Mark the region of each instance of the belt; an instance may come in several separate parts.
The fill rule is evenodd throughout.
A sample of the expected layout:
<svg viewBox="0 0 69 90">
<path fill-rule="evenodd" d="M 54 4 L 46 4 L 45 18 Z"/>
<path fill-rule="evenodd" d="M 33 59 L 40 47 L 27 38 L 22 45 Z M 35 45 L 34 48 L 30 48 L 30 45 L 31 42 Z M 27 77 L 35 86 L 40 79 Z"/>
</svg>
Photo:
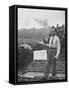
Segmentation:
<svg viewBox="0 0 69 90">
<path fill-rule="evenodd" d="M 55 47 L 49 47 L 49 49 L 58 49 Z"/>
</svg>

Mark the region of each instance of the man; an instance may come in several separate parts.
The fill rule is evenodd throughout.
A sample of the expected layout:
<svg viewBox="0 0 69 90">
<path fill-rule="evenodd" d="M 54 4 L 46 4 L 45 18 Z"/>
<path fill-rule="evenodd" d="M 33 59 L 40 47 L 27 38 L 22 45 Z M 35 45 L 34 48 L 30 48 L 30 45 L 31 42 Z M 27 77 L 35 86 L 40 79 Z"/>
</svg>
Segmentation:
<svg viewBox="0 0 69 90">
<path fill-rule="evenodd" d="M 50 68 L 52 65 L 52 79 L 55 79 L 56 77 L 56 62 L 59 56 L 60 52 L 60 40 L 58 36 L 57 37 L 55 29 L 52 29 L 50 35 L 49 44 L 45 44 L 49 47 L 48 52 L 48 58 L 47 71 L 45 74 L 45 75 L 48 79 L 49 75 Z"/>
</svg>

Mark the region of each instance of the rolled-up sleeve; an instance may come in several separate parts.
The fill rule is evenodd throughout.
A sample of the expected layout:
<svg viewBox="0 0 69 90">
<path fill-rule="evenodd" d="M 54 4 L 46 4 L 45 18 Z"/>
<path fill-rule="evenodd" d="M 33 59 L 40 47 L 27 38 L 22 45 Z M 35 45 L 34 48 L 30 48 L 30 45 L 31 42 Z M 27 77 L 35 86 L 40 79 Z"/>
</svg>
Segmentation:
<svg viewBox="0 0 69 90">
<path fill-rule="evenodd" d="M 57 39 L 57 52 L 56 56 L 59 56 L 61 47 L 60 43 L 60 39 L 58 37 Z"/>
</svg>

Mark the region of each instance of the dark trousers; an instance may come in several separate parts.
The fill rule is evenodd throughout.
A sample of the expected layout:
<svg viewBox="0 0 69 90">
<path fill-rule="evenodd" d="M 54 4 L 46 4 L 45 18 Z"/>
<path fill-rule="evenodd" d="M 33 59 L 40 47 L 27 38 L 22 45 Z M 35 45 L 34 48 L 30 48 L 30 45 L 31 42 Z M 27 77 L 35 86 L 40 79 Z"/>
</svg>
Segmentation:
<svg viewBox="0 0 69 90">
<path fill-rule="evenodd" d="M 47 72 L 46 70 L 45 76 L 48 77 L 49 75 L 50 69 L 52 65 L 52 76 L 55 76 L 56 74 L 56 63 L 57 59 L 54 57 L 56 54 L 56 49 L 54 48 L 49 48 L 48 51 L 48 59 L 47 68 L 46 66 Z"/>
</svg>

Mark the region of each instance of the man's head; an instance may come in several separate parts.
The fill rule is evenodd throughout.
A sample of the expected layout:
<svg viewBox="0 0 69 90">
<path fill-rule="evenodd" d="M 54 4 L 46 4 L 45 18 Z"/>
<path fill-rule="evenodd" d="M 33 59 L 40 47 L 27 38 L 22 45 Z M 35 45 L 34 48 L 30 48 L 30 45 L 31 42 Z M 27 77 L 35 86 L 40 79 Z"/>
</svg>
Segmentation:
<svg viewBox="0 0 69 90">
<path fill-rule="evenodd" d="M 56 32 L 54 28 L 52 28 L 50 32 L 50 36 L 52 36 L 56 35 Z"/>
</svg>

